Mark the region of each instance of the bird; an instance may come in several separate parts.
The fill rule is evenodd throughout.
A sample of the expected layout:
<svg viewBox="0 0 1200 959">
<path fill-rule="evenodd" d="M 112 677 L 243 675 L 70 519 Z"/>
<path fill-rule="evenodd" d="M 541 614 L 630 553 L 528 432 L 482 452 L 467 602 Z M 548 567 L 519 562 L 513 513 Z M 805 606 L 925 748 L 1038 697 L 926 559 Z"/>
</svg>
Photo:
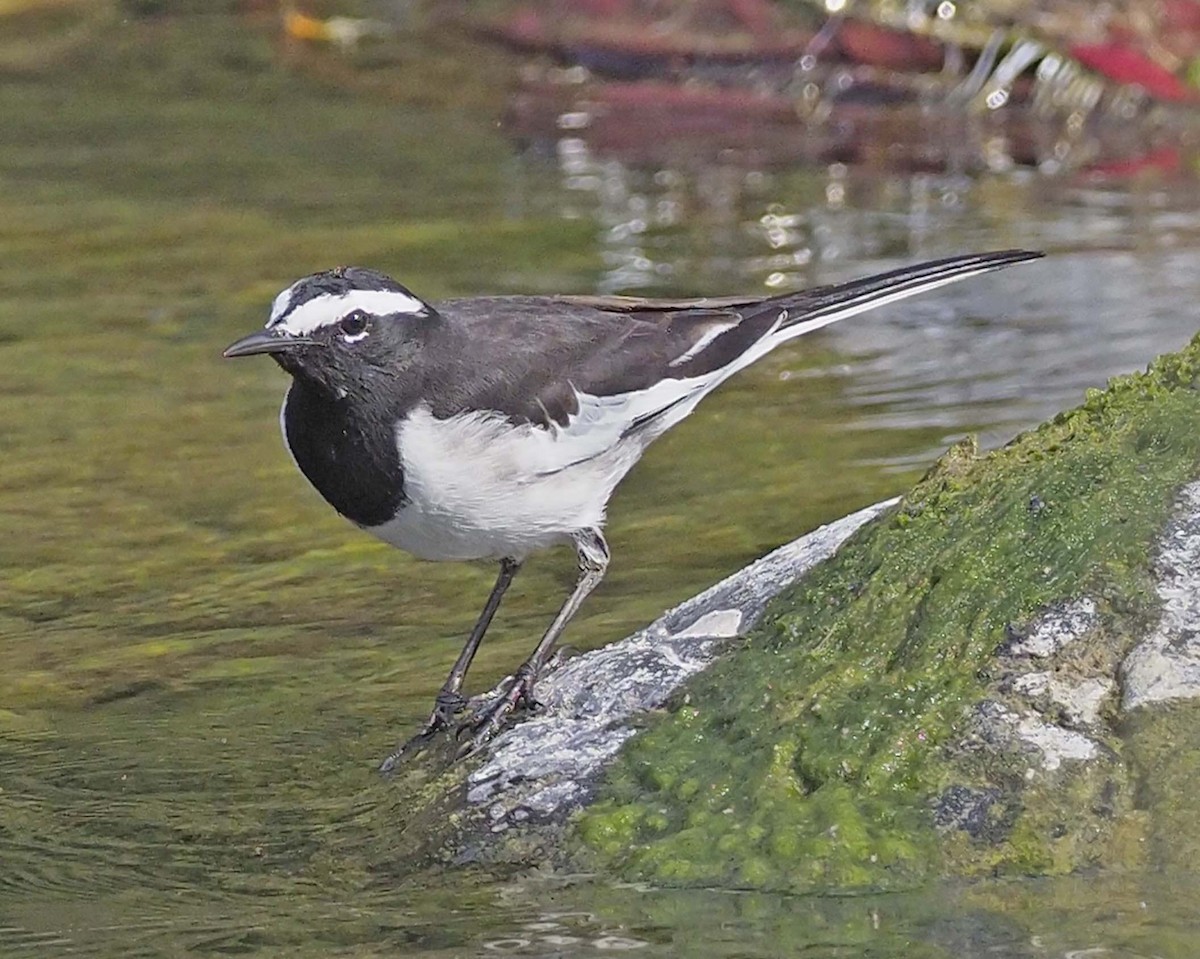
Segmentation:
<svg viewBox="0 0 1200 959">
<path fill-rule="evenodd" d="M 266 354 L 292 377 L 279 416 L 285 445 L 299 471 L 338 513 L 374 537 L 426 561 L 492 560 L 499 565 L 496 581 L 421 730 L 389 759 L 389 764 L 453 727 L 463 756 L 482 750 L 520 708 L 536 710 L 535 686 L 569 622 L 604 576 L 611 556 L 603 531 L 609 498 L 651 443 L 685 418 L 720 384 L 785 342 L 844 319 L 963 279 L 1038 258 L 1041 252 L 1013 249 L 936 259 L 847 282 L 774 295 L 670 300 L 608 295 L 507 295 L 425 301 L 388 275 L 366 267 L 340 267 L 301 278 L 276 295 L 265 327 L 237 340 L 223 351 L 226 358 Z M 527 659 L 500 685 L 498 693 L 458 720 L 469 704 L 462 691 L 467 671 L 512 580 L 530 555 L 563 543 L 574 547 L 579 569 L 575 585 Z"/>
</svg>

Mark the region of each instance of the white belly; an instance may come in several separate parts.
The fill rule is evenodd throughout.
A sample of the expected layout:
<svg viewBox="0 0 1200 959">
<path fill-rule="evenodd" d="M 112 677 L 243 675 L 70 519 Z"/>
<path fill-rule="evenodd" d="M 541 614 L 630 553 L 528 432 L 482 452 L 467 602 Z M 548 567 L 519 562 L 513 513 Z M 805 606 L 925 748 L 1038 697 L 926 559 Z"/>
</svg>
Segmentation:
<svg viewBox="0 0 1200 959">
<path fill-rule="evenodd" d="M 568 541 L 572 532 L 603 525 L 607 502 L 615 486 L 642 454 L 642 443 L 627 440 L 597 452 L 569 432 L 524 425 L 516 427 L 499 416 L 476 413 L 438 421 L 426 408 L 419 408 L 400 423 L 397 432 L 403 470 L 406 502 L 392 520 L 367 530 L 386 542 L 427 560 L 460 560 L 507 557 L 519 560 L 540 549 Z"/>
</svg>

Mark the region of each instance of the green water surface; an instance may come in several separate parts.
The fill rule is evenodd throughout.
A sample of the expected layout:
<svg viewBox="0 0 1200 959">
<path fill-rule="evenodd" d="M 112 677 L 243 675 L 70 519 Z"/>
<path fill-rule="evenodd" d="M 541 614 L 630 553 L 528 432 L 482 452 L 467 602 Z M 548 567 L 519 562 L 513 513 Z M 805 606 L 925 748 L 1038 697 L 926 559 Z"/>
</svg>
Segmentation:
<svg viewBox="0 0 1200 959">
<path fill-rule="evenodd" d="M 371 540 L 332 514 L 295 471 L 278 441 L 277 412 L 286 380 L 269 362 L 221 362 L 221 347 L 264 322 L 271 298 L 300 274 L 346 262 L 386 269 L 425 297 L 504 291 L 589 292 L 607 286 L 611 227 L 544 155 L 520 156 L 498 125 L 518 65 L 443 26 L 420 26 L 378 63 L 280 45 L 274 20 L 217 15 L 142 20 L 100 2 L 14 18 L 0 53 L 0 955 L 587 955 L 629 950 L 658 955 L 1054 955 L 1100 945 L 1116 955 L 1185 955 L 1195 878 L 1138 876 L 846 899 L 629 889 L 595 880 L 412 868 L 392 854 L 389 835 L 404 816 L 374 766 L 422 718 L 495 574 L 488 566 L 422 564 Z M 905 413 L 925 401 L 902 386 L 854 399 L 862 371 L 833 338 L 817 338 L 744 374 L 653 450 L 612 504 L 612 571 L 571 627 L 570 642 L 584 649 L 619 638 L 764 551 L 857 507 L 902 490 L 960 427 L 1009 429 L 1019 418 L 1001 397 L 974 406 L 946 372 L 954 424 Z M 935 241 L 889 207 L 889 185 L 867 176 L 860 201 L 873 238 L 797 278 L 817 283 L 919 255 L 1056 238 L 1027 228 L 1041 189 L 1007 177 L 979 182 L 965 211 L 950 209 Z M 540 556 L 522 572 L 476 663 L 471 688 L 492 683 L 527 652 L 573 579 L 570 556 Z M 695 212 L 647 243 L 704 268 L 665 276 L 658 292 L 730 292 L 763 286 L 774 270 L 732 229 L 715 254 L 706 213 Z M 825 201 L 826 171 L 773 172 L 772 195 L 803 208 Z M 736 217 L 753 224 L 769 205 L 750 190 Z M 973 321 L 985 324 L 1007 304 L 996 286 Z M 1145 336 L 1145 359 L 1174 343 Z M 1150 252 L 1151 269 L 1165 268 L 1174 252 Z"/>
</svg>

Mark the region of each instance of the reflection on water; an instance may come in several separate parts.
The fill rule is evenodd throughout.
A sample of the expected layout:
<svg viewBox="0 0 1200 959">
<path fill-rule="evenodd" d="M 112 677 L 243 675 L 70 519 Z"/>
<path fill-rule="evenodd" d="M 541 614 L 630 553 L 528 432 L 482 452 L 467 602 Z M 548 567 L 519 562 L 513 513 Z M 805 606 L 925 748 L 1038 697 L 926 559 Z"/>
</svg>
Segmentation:
<svg viewBox="0 0 1200 959">
<path fill-rule="evenodd" d="M 1200 293 L 1200 193 L 1194 181 L 1041 179 L 1027 173 L 999 182 L 948 175 L 902 175 L 855 170 L 837 163 L 820 170 L 767 171 L 735 162 L 640 168 L 594 153 L 585 139 L 567 135 L 557 141 L 557 168 L 563 191 L 552 196 L 555 213 L 596 223 L 596 244 L 604 269 L 596 285 L 605 292 L 719 292 L 730 289 L 782 290 L 812 286 L 966 249 L 1017 246 L 1052 249 L 1055 261 L 978 285 L 967 284 L 855 323 L 836 326 L 825 335 L 846 362 L 831 371 L 846 376 L 843 397 L 862 411 L 850 428 L 936 430 L 934 445 L 872 460 L 885 467 L 917 467 L 968 430 L 989 447 L 1075 403 L 1086 389 L 1143 365 L 1157 353 L 1181 347 L 1197 329 L 1193 305 Z M 988 306 L 999 297 L 1007 308 L 999 314 Z"/>
<path fill-rule="evenodd" d="M 535 918 L 515 928 L 511 936 L 489 946 L 520 956 L 599 956 L 615 950 L 635 950 L 635 955 L 716 958 L 748 956 L 787 957 L 809 954 L 836 957 L 955 957 L 959 959 L 1021 959 L 1038 956 L 1072 957 L 1109 956 L 1132 959 L 1156 955 L 1189 956 L 1194 945 L 1194 921 L 1185 899 L 1198 891 L 1192 878 L 1173 888 L 1159 876 L 1100 878 L 1095 876 L 1008 884 L 948 885 L 917 893 L 828 897 L 791 897 L 741 891 L 671 890 L 594 883 L 586 880 L 526 879 L 503 888 L 503 904 L 532 911 Z M 1019 920 L 1008 913 L 1019 909 Z"/>
<path fill-rule="evenodd" d="M 784 898 L 487 878 L 408 861 L 396 831 L 405 814 L 374 765 L 423 715 L 494 575 L 484 567 L 420 564 L 368 540 L 328 513 L 288 464 L 274 426 L 284 381 L 275 369 L 222 366 L 218 350 L 265 315 L 271 296 L 294 277 L 346 260 L 382 267 L 427 296 L 502 290 L 723 293 L 807 286 L 971 248 L 1047 246 L 1053 258 L 867 316 L 771 357 L 733 381 L 647 456 L 613 503 L 611 575 L 572 626 L 571 642 L 583 648 L 616 639 L 755 556 L 821 522 L 903 489 L 947 442 L 972 429 L 993 443 L 1075 401 L 1081 391 L 1183 342 L 1196 324 L 1199 195 L 1190 179 L 1107 181 L 889 173 L 881 168 L 758 166 L 734 155 L 637 165 L 597 152 L 567 124 L 550 148 L 514 149 L 486 116 L 351 95 L 282 71 L 271 43 L 223 17 L 107 32 L 81 58 L 0 88 L 8 135 L 0 145 L 0 273 L 0 741 L 0 954 L 201 955 L 264 951 L 282 955 L 798 955 L 1063 955 L 1073 950 L 1171 954 L 1195 892 L 1184 883 L 1110 882 L 1105 915 L 1080 886 L 1011 884 L 958 897 Z M 523 656 L 571 579 L 568 556 L 550 555 L 524 570 L 481 652 L 472 688 L 494 680 Z M 439 48 L 419 45 L 414 75 L 438 69 Z M 462 77 L 460 54 L 439 77 Z"/>
</svg>

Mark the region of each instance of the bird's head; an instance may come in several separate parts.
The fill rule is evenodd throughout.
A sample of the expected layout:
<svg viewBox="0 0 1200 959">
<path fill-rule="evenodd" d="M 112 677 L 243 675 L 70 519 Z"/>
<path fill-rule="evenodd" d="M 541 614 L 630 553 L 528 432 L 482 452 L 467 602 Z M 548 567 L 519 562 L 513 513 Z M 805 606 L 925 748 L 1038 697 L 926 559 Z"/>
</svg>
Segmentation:
<svg viewBox="0 0 1200 959">
<path fill-rule="evenodd" d="M 228 358 L 268 353 L 286 372 L 339 398 L 369 390 L 372 384 L 399 375 L 419 346 L 421 331 L 438 316 L 433 308 L 391 278 L 372 269 L 343 267 L 302 278 L 280 293 L 274 300 L 266 328 L 241 338 L 225 349 L 223 355 Z"/>
</svg>

